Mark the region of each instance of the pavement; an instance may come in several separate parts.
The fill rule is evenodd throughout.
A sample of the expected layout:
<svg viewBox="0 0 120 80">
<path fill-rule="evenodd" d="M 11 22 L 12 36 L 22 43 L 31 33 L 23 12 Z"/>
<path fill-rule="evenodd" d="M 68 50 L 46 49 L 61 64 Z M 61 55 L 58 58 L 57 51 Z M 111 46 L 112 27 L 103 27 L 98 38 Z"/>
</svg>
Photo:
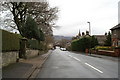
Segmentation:
<svg viewBox="0 0 120 80">
<path fill-rule="evenodd" d="M 104 56 L 90 55 L 83 55 L 82 53 L 76 54 L 75 52 L 63 51 L 59 50 L 61 49 L 57 49 L 53 51 L 48 58 L 42 67 L 41 71 L 38 74 L 36 78 L 95 78 L 94 80 L 99 78 L 118 78 L 118 61 L 116 60 L 112 60 L 116 58 L 113 58 L 105 59 L 105 57 L 107 58 L 108 56 L 102 57 Z M 107 79 L 110 80 L 112 79 Z M 101 80 L 103 79 L 99 79 Z M 117 79 L 113 79 L 115 80 Z"/>
<path fill-rule="evenodd" d="M 28 80 L 31 78 L 35 78 L 38 72 L 40 71 L 41 67 L 45 61 L 52 52 L 52 50 L 50 50 L 45 54 L 43 54 L 33 58 L 28 59 L 24 60 L 26 59 L 20 59 L 19 62 L 11 64 L 3 68 L 2 69 L 2 74 L 3 80 L 9 78 L 24 78 Z"/>
</svg>

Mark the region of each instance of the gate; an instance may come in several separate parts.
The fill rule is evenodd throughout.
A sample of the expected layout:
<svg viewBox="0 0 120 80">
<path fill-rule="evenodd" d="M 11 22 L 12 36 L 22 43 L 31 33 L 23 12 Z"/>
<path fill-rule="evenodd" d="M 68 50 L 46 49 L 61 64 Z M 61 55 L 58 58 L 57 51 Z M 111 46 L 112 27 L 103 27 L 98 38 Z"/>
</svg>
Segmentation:
<svg viewBox="0 0 120 80">
<path fill-rule="evenodd" d="M 19 58 L 23 58 L 26 59 L 26 45 L 27 39 L 26 38 L 22 38 L 21 40 L 20 38 L 20 47 L 19 54 Z"/>
</svg>

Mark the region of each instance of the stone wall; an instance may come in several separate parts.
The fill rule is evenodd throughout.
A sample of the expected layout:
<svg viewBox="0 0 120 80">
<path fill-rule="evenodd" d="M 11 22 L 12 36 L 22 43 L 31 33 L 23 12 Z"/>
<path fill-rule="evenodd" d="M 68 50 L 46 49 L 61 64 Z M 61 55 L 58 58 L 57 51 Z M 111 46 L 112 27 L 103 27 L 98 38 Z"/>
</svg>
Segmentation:
<svg viewBox="0 0 120 80">
<path fill-rule="evenodd" d="M 102 50 L 97 50 L 99 51 L 95 50 L 92 50 L 91 53 L 95 54 L 104 55 L 116 57 L 120 57 L 120 49 L 115 49 L 114 51 Z"/>
<path fill-rule="evenodd" d="M 2 52 L 2 67 L 4 67 L 12 63 L 15 63 L 18 57 L 18 53 L 20 53 L 18 51 L 15 51 L 11 52 Z"/>
<path fill-rule="evenodd" d="M 19 59 L 19 51 L 13 51 L 9 52 L 2 52 L 2 67 L 4 67 L 12 63 L 14 63 L 18 60 L 16 59 Z M 26 57 L 27 59 L 35 57 L 44 53 L 47 53 L 43 51 L 35 50 L 27 49 L 26 52 Z M 0 59 L 1 59 L 1 58 L 0 57 Z"/>
<path fill-rule="evenodd" d="M 27 59 L 30 58 L 34 57 L 39 55 L 39 50 L 35 50 L 27 49 L 26 52 L 26 57 Z"/>
</svg>

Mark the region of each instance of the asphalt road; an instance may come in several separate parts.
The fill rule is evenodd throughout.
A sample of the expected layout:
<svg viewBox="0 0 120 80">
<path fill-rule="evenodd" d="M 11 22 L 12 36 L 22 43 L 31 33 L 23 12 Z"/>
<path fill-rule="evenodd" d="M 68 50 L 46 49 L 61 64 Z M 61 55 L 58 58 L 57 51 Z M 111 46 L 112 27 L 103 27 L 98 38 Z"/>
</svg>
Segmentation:
<svg viewBox="0 0 120 80">
<path fill-rule="evenodd" d="M 61 51 L 61 50 L 57 48 L 57 49 L 53 51 L 53 53 L 49 56 L 47 60 L 43 66 L 41 70 L 37 76 L 37 78 L 118 78 L 118 61 L 108 60 L 110 59 L 104 59 L 102 58 L 89 56 L 81 54 L 77 54 L 73 52 L 65 51 Z"/>
</svg>

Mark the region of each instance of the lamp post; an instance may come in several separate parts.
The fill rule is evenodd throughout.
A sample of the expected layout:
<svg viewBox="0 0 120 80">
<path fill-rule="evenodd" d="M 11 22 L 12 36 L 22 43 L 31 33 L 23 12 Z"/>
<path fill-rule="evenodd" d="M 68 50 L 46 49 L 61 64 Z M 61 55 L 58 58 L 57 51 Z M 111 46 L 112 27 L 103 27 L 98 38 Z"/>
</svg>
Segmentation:
<svg viewBox="0 0 120 80">
<path fill-rule="evenodd" d="M 91 35 L 91 29 L 90 22 L 86 22 L 89 23 L 89 35 Z"/>
<path fill-rule="evenodd" d="M 89 34 L 91 37 L 91 29 L 90 22 L 86 22 L 89 24 Z M 90 41 L 89 52 L 91 56 L 91 48 L 90 50 L 91 46 L 91 39 Z"/>
</svg>

